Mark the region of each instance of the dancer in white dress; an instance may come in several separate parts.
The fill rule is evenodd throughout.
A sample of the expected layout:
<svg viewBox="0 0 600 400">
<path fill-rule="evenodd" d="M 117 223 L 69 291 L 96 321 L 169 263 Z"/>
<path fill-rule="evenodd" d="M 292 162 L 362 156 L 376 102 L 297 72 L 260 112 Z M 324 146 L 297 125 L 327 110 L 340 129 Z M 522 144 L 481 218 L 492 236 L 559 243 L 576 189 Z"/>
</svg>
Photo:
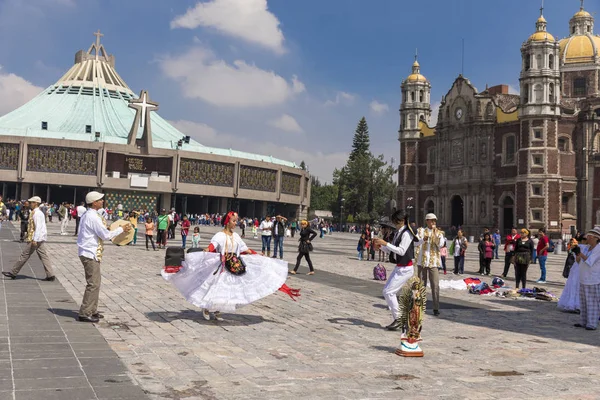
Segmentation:
<svg viewBox="0 0 600 400">
<path fill-rule="evenodd" d="M 241 307 L 274 293 L 279 290 L 287 294 L 293 299 L 299 296 L 299 290 L 290 288 L 285 284 L 288 274 L 287 262 L 280 260 L 273 259 L 259 255 L 248 247 L 238 234 L 233 231 L 237 225 L 238 215 L 234 212 L 229 212 L 225 218 L 224 230 L 214 235 L 208 248 L 203 252 L 187 253 L 182 269 L 176 273 L 168 273 L 163 270 L 162 274 L 165 279 L 173 284 L 189 302 L 203 309 L 203 315 L 205 319 L 210 320 L 210 312 L 214 312 L 215 319 L 222 320 L 221 312 L 231 312 Z"/>
<path fill-rule="evenodd" d="M 566 283 L 557 305 L 558 308 L 564 311 L 571 312 L 578 312 L 580 309 L 580 292 L 579 269 L 580 268 L 579 264 L 576 260 L 571 267 L 569 273 Z M 586 244 L 577 244 L 582 254 L 587 255 L 589 248 Z"/>
</svg>

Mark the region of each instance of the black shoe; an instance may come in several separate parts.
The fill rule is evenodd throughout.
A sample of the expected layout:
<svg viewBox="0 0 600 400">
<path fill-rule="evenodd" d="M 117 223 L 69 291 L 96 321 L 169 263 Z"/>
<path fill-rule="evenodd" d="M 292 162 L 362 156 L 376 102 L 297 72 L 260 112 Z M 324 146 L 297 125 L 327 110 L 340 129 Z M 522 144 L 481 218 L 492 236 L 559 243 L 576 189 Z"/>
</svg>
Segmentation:
<svg viewBox="0 0 600 400">
<path fill-rule="evenodd" d="M 84 316 L 79 316 L 78 319 L 80 322 L 84 322 L 95 323 L 99 322 L 99 318 L 92 316 L 88 317 Z"/>
<path fill-rule="evenodd" d="M 585 329 L 588 330 L 592 331 L 590 330 L 596 330 L 596 328 L 588 327 L 586 325 Z"/>
<path fill-rule="evenodd" d="M 440 314 L 439 310 L 434 310 L 433 313 L 434 316 L 439 316 Z"/>
<path fill-rule="evenodd" d="M 575 325 L 574 323 L 574 327 L 582 328 L 585 326 L 579 323 L 576 323 Z"/>
<path fill-rule="evenodd" d="M 273 256 L 270 258 L 277 259 L 277 256 Z"/>
<path fill-rule="evenodd" d="M 51 277 L 46 277 L 44 280 L 44 281 L 53 282 L 57 279 L 56 278 L 55 276 L 49 276 Z"/>
<path fill-rule="evenodd" d="M 13 280 L 16 279 L 17 276 L 15 275 L 11 272 L 4 272 L 3 270 L 2 274 L 7 277 L 8 277 Z"/>
<path fill-rule="evenodd" d="M 401 321 L 400 319 L 396 319 L 396 320 L 391 323 L 393 324 L 388 325 L 386 328 L 387 330 L 394 331 L 398 330 L 401 326 Z"/>
<path fill-rule="evenodd" d="M 104 315 L 98 312 L 94 314 L 92 314 L 92 316 L 93 318 L 102 319 L 104 318 Z"/>
</svg>

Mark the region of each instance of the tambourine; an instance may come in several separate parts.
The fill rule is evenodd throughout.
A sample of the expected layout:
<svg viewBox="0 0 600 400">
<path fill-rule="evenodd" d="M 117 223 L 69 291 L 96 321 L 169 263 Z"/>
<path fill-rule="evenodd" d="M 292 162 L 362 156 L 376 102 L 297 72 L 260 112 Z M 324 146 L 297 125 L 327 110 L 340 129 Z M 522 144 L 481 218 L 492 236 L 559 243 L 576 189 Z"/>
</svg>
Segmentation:
<svg viewBox="0 0 600 400">
<path fill-rule="evenodd" d="M 132 228 L 129 232 L 123 232 L 115 237 L 111 240 L 115 245 L 122 246 L 127 245 L 133 241 L 135 234 L 135 229 Z M 131 222 L 128 220 L 122 220 L 122 219 L 114 222 L 110 225 L 109 230 L 113 231 L 120 227 L 124 228 L 127 225 L 131 226 Z"/>
</svg>

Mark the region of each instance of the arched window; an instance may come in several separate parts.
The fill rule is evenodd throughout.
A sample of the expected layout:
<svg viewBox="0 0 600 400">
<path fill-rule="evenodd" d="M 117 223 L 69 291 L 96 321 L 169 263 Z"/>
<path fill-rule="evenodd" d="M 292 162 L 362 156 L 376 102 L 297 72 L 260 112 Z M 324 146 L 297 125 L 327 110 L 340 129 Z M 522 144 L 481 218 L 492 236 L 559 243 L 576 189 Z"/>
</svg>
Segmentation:
<svg viewBox="0 0 600 400">
<path fill-rule="evenodd" d="M 414 102 L 415 100 L 415 92 L 413 91 L 411 91 L 411 102 Z"/>
<path fill-rule="evenodd" d="M 419 100 L 422 104 L 424 101 L 424 93 L 422 89 L 419 94 Z"/>
<path fill-rule="evenodd" d="M 544 67 L 543 63 L 543 59 L 542 54 L 537 54 L 536 57 L 536 68 L 538 69 L 542 69 Z"/>
<path fill-rule="evenodd" d="M 536 103 L 540 103 L 543 102 L 543 88 L 541 84 L 537 84 L 534 89 L 535 95 L 535 101 Z"/>
<path fill-rule="evenodd" d="M 549 67 L 550 69 L 554 69 L 554 55 L 550 54 L 549 57 Z"/>
<path fill-rule="evenodd" d="M 556 102 L 554 90 L 554 85 L 555 84 L 551 83 L 549 85 L 549 101 L 552 103 Z"/>
<path fill-rule="evenodd" d="M 409 117 L 409 128 L 411 129 L 415 129 L 416 127 L 416 121 L 415 116 L 414 114 L 410 114 Z"/>
<path fill-rule="evenodd" d="M 425 213 L 427 214 L 431 213 L 435 213 L 434 203 L 432 200 L 428 200 L 425 205 Z"/>
<path fill-rule="evenodd" d="M 525 65 L 525 70 L 528 71 L 530 70 L 531 66 L 531 55 L 528 53 L 526 53 L 524 57 Z"/>
<path fill-rule="evenodd" d="M 566 137 L 562 136 L 558 138 L 557 145 L 559 151 L 562 152 L 568 152 L 570 149 L 569 143 L 570 141 L 568 137 Z"/>
<path fill-rule="evenodd" d="M 523 90 L 523 100 L 524 104 L 528 104 L 529 102 L 529 91 L 530 87 L 529 84 L 525 84 Z"/>
</svg>

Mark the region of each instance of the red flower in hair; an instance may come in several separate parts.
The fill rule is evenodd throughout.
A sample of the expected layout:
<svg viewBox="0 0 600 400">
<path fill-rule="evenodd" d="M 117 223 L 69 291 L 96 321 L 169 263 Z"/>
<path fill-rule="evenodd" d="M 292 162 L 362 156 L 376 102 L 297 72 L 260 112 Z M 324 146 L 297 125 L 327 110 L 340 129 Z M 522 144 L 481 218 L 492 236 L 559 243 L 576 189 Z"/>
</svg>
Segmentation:
<svg viewBox="0 0 600 400">
<path fill-rule="evenodd" d="M 237 215 L 237 213 L 233 211 L 229 211 L 231 212 L 228 212 L 225 218 L 224 225 L 227 226 L 230 221 L 231 218 Z"/>
</svg>

